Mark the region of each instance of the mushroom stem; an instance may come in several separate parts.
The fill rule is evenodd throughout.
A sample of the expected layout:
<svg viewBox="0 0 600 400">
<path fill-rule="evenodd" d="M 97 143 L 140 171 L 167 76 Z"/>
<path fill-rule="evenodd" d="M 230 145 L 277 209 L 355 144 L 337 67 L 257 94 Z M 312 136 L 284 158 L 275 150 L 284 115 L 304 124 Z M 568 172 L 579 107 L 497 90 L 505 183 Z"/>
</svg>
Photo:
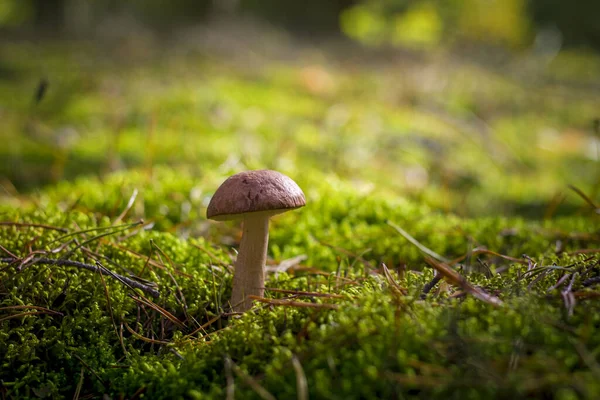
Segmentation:
<svg viewBox="0 0 600 400">
<path fill-rule="evenodd" d="M 234 312 L 243 312 L 249 310 L 252 306 L 252 300 L 246 296 L 252 295 L 262 297 L 264 296 L 265 267 L 269 234 L 269 216 L 262 213 L 251 214 L 246 215 L 243 224 L 243 232 L 237 259 L 235 266 L 231 304 Z"/>
</svg>

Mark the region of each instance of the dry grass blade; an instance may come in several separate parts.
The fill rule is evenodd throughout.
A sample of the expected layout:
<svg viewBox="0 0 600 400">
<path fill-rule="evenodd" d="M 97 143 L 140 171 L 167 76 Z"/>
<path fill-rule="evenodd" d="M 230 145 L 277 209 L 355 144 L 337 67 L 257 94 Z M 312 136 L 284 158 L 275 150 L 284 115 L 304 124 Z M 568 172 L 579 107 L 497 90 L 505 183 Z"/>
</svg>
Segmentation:
<svg viewBox="0 0 600 400">
<path fill-rule="evenodd" d="M 284 306 L 297 307 L 314 308 L 333 309 L 337 309 L 340 307 L 335 304 L 325 304 L 315 303 L 299 302 L 287 300 L 269 299 L 251 295 L 247 297 L 254 300 L 259 302 L 268 304 L 273 305 Z"/>
<path fill-rule="evenodd" d="M 254 390 L 257 395 L 264 400 L 276 400 L 276 398 L 263 387 L 254 379 L 233 362 L 228 356 L 227 358 L 228 362 L 236 376 L 240 378 L 247 385 Z"/>
<path fill-rule="evenodd" d="M 209 321 L 199 327 L 195 330 L 189 334 L 184 336 L 183 339 L 189 338 L 189 337 L 193 336 L 200 331 L 205 331 L 205 329 L 221 318 L 222 318 L 222 315 L 217 315 L 209 320 Z"/>
<path fill-rule="evenodd" d="M 190 319 L 187 313 L 187 309 L 188 307 L 186 302 L 185 297 L 177 281 L 169 269 L 165 269 L 165 270 L 173 282 L 177 290 L 179 297 L 175 296 L 176 301 L 180 304 L 183 310 L 184 316 L 185 314 L 186 319 Z M 156 249 L 160 253 L 158 254 L 160 261 L 164 264 L 161 257 L 160 258 L 161 254 L 166 258 L 169 264 L 174 271 L 176 271 L 175 265 L 171 258 L 151 239 L 150 242 L 151 246 Z"/>
<path fill-rule="evenodd" d="M 138 194 L 138 189 L 134 188 L 133 192 L 125 208 L 119 216 L 117 217 L 113 223 L 113 226 L 119 223 L 126 215 L 134 204 Z"/>
<path fill-rule="evenodd" d="M 275 292 L 300 296 L 314 297 L 337 298 L 341 299 L 346 298 L 342 295 L 325 293 L 313 292 L 299 291 L 282 289 L 272 288 L 265 288 L 265 290 Z"/>
<path fill-rule="evenodd" d="M 84 372 L 85 368 L 82 366 L 80 374 L 80 378 L 73 397 L 74 400 L 78 400 L 80 397 L 80 393 L 83 385 L 84 377 Z"/>
<path fill-rule="evenodd" d="M 407 240 L 415 246 L 425 254 L 437 260 L 444 262 L 450 262 L 450 260 L 440 255 L 423 245 L 419 242 L 407 232 L 400 227 L 394 223 L 388 219 L 387 224 L 393 228 L 399 233 Z"/>
<path fill-rule="evenodd" d="M 7 249 L 4 246 L 0 245 L 0 250 L 4 251 L 6 253 L 10 256 L 14 258 L 14 259 L 18 259 L 19 258 Z"/>
<path fill-rule="evenodd" d="M 124 344 L 123 340 L 122 335 L 120 335 L 114 318 L 113 309 L 111 303 L 109 290 L 103 275 L 99 270 L 98 274 L 101 280 L 104 290 L 105 296 L 107 303 L 108 312 L 109 312 L 115 333 L 120 342 L 120 343 L 125 355 L 129 354 L 128 353 Z"/>
<path fill-rule="evenodd" d="M 292 362 L 293 366 L 296 376 L 296 384 L 297 400 L 308 400 L 308 384 L 307 379 L 301 364 L 298 358 L 294 355 L 292 358 Z"/>
<path fill-rule="evenodd" d="M 408 293 L 406 289 L 400 286 L 394 279 L 386 265 L 382 262 L 382 267 L 384 274 L 384 275 L 390 286 L 396 293 L 404 295 Z"/>
<path fill-rule="evenodd" d="M 75 353 L 71 353 L 73 357 L 80 361 L 83 366 L 94 375 L 95 378 L 103 385 L 105 389 L 109 389 L 108 388 L 107 382 L 102 379 L 95 370 L 94 370 L 80 357 L 76 354 Z"/>
<path fill-rule="evenodd" d="M 185 324 L 176 317 L 161 307 L 147 299 L 135 296 L 129 295 L 133 300 L 141 304 L 149 307 L 163 316 L 181 328 L 186 328 Z"/>
<path fill-rule="evenodd" d="M 126 323 L 125 324 L 125 328 L 135 337 L 139 339 L 148 343 L 164 345 L 167 345 L 171 343 L 169 342 L 158 340 L 148 338 L 137 333 Z"/>
<path fill-rule="evenodd" d="M 471 284 L 461 275 L 446 264 L 426 256 L 425 260 L 429 265 L 435 269 L 448 281 L 452 284 L 461 288 L 465 292 L 482 301 L 495 306 L 500 306 L 504 303 L 498 298 L 485 292 L 485 291 Z"/>
<path fill-rule="evenodd" d="M 600 208 L 599 206 L 594 203 L 594 201 L 581 190 L 573 185 L 568 185 L 568 187 L 580 196 L 590 207 L 596 211 Z"/>
<path fill-rule="evenodd" d="M 278 265 L 270 266 L 266 266 L 266 271 L 275 273 L 276 277 L 280 273 L 285 272 L 294 267 L 300 264 L 300 263 L 308 258 L 305 254 L 302 254 L 292 258 L 281 261 Z"/>
<path fill-rule="evenodd" d="M 224 362 L 226 381 L 226 400 L 234 400 L 235 385 L 232 373 L 231 359 L 225 356 Z"/>
</svg>

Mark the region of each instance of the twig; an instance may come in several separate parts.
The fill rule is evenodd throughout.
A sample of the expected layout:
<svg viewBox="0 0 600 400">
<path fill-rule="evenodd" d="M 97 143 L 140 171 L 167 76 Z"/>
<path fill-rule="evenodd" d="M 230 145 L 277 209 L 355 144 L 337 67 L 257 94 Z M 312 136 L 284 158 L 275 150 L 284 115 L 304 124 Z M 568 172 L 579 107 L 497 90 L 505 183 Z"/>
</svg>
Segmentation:
<svg viewBox="0 0 600 400">
<path fill-rule="evenodd" d="M 134 188 L 133 192 L 125 208 L 122 212 L 116 219 L 113 223 L 113 226 L 118 224 L 126 215 L 133 205 L 134 204 L 138 194 L 138 189 Z"/>
<path fill-rule="evenodd" d="M 596 277 L 590 278 L 582 282 L 582 285 L 586 287 L 594 285 L 600 283 L 600 276 L 598 277 Z"/>
<path fill-rule="evenodd" d="M 399 285 L 394 279 L 389 270 L 385 264 L 386 263 L 382 263 L 382 267 L 384 275 L 391 289 L 395 292 L 400 295 L 405 295 L 407 294 L 407 290 Z"/>
<path fill-rule="evenodd" d="M 600 208 L 592 199 L 581 190 L 573 185 L 568 185 L 568 187 L 580 196 L 592 209 L 597 210 Z"/>
<path fill-rule="evenodd" d="M 429 256 L 439 261 L 447 263 L 452 261 L 438 254 L 425 246 L 419 242 L 407 232 L 393 222 L 389 220 L 385 222 L 399 233 L 407 240 L 415 246 L 424 253 Z"/>
<path fill-rule="evenodd" d="M 125 322 L 125 327 L 132 335 L 138 339 L 142 340 L 142 341 L 154 344 L 166 345 L 170 344 L 170 342 L 153 339 L 148 338 L 137 333 Z"/>
<path fill-rule="evenodd" d="M 231 360 L 229 356 L 225 357 L 228 359 L 228 363 L 231 367 L 232 371 L 247 385 L 261 398 L 264 400 L 276 400 L 276 398 L 270 393 L 261 385 L 257 381 L 244 371 Z"/>
<path fill-rule="evenodd" d="M 40 265 L 63 266 L 69 266 L 81 268 L 108 276 L 111 276 L 120 281 L 130 286 L 141 290 L 156 298 L 160 295 L 159 291 L 135 280 L 115 273 L 103 267 L 99 267 L 75 261 L 60 259 L 54 259 L 39 257 L 28 260 L 28 265 L 40 264 Z M 18 258 L 8 257 L 10 258 L 0 258 L 0 262 L 9 264 L 21 260 Z"/>
<path fill-rule="evenodd" d="M 294 354 L 292 360 L 293 367 L 296 375 L 296 384 L 297 400 L 308 400 L 308 384 L 306 376 L 299 360 Z"/>
<path fill-rule="evenodd" d="M 226 380 L 227 385 L 226 388 L 226 400 L 234 400 L 235 386 L 234 379 L 232 373 L 231 359 L 229 357 L 225 357 L 224 361 Z"/>
<path fill-rule="evenodd" d="M 503 302 L 497 297 L 487 293 L 482 289 L 473 285 L 469 282 L 461 275 L 446 264 L 442 262 L 439 262 L 427 256 L 425 260 L 430 266 L 436 269 L 438 273 L 444 277 L 452 284 L 461 288 L 465 292 L 471 295 L 479 300 L 495 306 L 502 306 Z"/>
<path fill-rule="evenodd" d="M 420 296 L 420 299 L 424 300 L 427 296 L 429 292 L 433 289 L 442 278 L 442 274 L 440 273 L 436 273 L 436 274 L 431 281 L 424 285 L 422 292 Z"/>
<path fill-rule="evenodd" d="M 106 389 L 110 388 L 109 387 L 109 383 L 101 378 L 96 371 L 95 371 L 81 358 L 76 354 L 75 353 L 71 353 L 74 357 L 78 359 L 85 368 L 93 374 L 104 387 Z"/>
</svg>

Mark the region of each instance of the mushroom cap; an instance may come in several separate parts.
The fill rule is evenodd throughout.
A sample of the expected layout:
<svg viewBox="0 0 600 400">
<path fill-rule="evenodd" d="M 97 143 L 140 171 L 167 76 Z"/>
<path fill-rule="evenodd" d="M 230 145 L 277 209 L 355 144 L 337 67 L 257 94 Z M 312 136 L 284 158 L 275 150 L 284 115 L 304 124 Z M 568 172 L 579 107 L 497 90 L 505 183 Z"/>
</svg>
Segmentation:
<svg viewBox="0 0 600 400">
<path fill-rule="evenodd" d="M 264 213 L 268 216 L 275 215 L 293 209 L 305 206 L 306 202 L 304 194 L 298 185 L 290 178 L 276 171 L 270 170 L 253 170 L 235 174 L 224 181 L 214 194 L 207 208 L 207 218 L 220 221 L 241 218 L 248 213 Z"/>
</svg>

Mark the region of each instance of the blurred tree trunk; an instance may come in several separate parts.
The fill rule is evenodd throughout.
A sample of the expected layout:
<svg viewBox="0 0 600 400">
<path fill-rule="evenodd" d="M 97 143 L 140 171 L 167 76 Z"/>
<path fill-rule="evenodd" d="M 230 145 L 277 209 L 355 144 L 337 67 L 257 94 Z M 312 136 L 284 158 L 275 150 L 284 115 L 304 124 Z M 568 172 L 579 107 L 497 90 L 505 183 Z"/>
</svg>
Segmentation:
<svg viewBox="0 0 600 400">
<path fill-rule="evenodd" d="M 36 28 L 52 32 L 58 33 L 64 28 L 65 6 L 65 0 L 33 0 L 34 14 L 34 23 Z"/>
</svg>

